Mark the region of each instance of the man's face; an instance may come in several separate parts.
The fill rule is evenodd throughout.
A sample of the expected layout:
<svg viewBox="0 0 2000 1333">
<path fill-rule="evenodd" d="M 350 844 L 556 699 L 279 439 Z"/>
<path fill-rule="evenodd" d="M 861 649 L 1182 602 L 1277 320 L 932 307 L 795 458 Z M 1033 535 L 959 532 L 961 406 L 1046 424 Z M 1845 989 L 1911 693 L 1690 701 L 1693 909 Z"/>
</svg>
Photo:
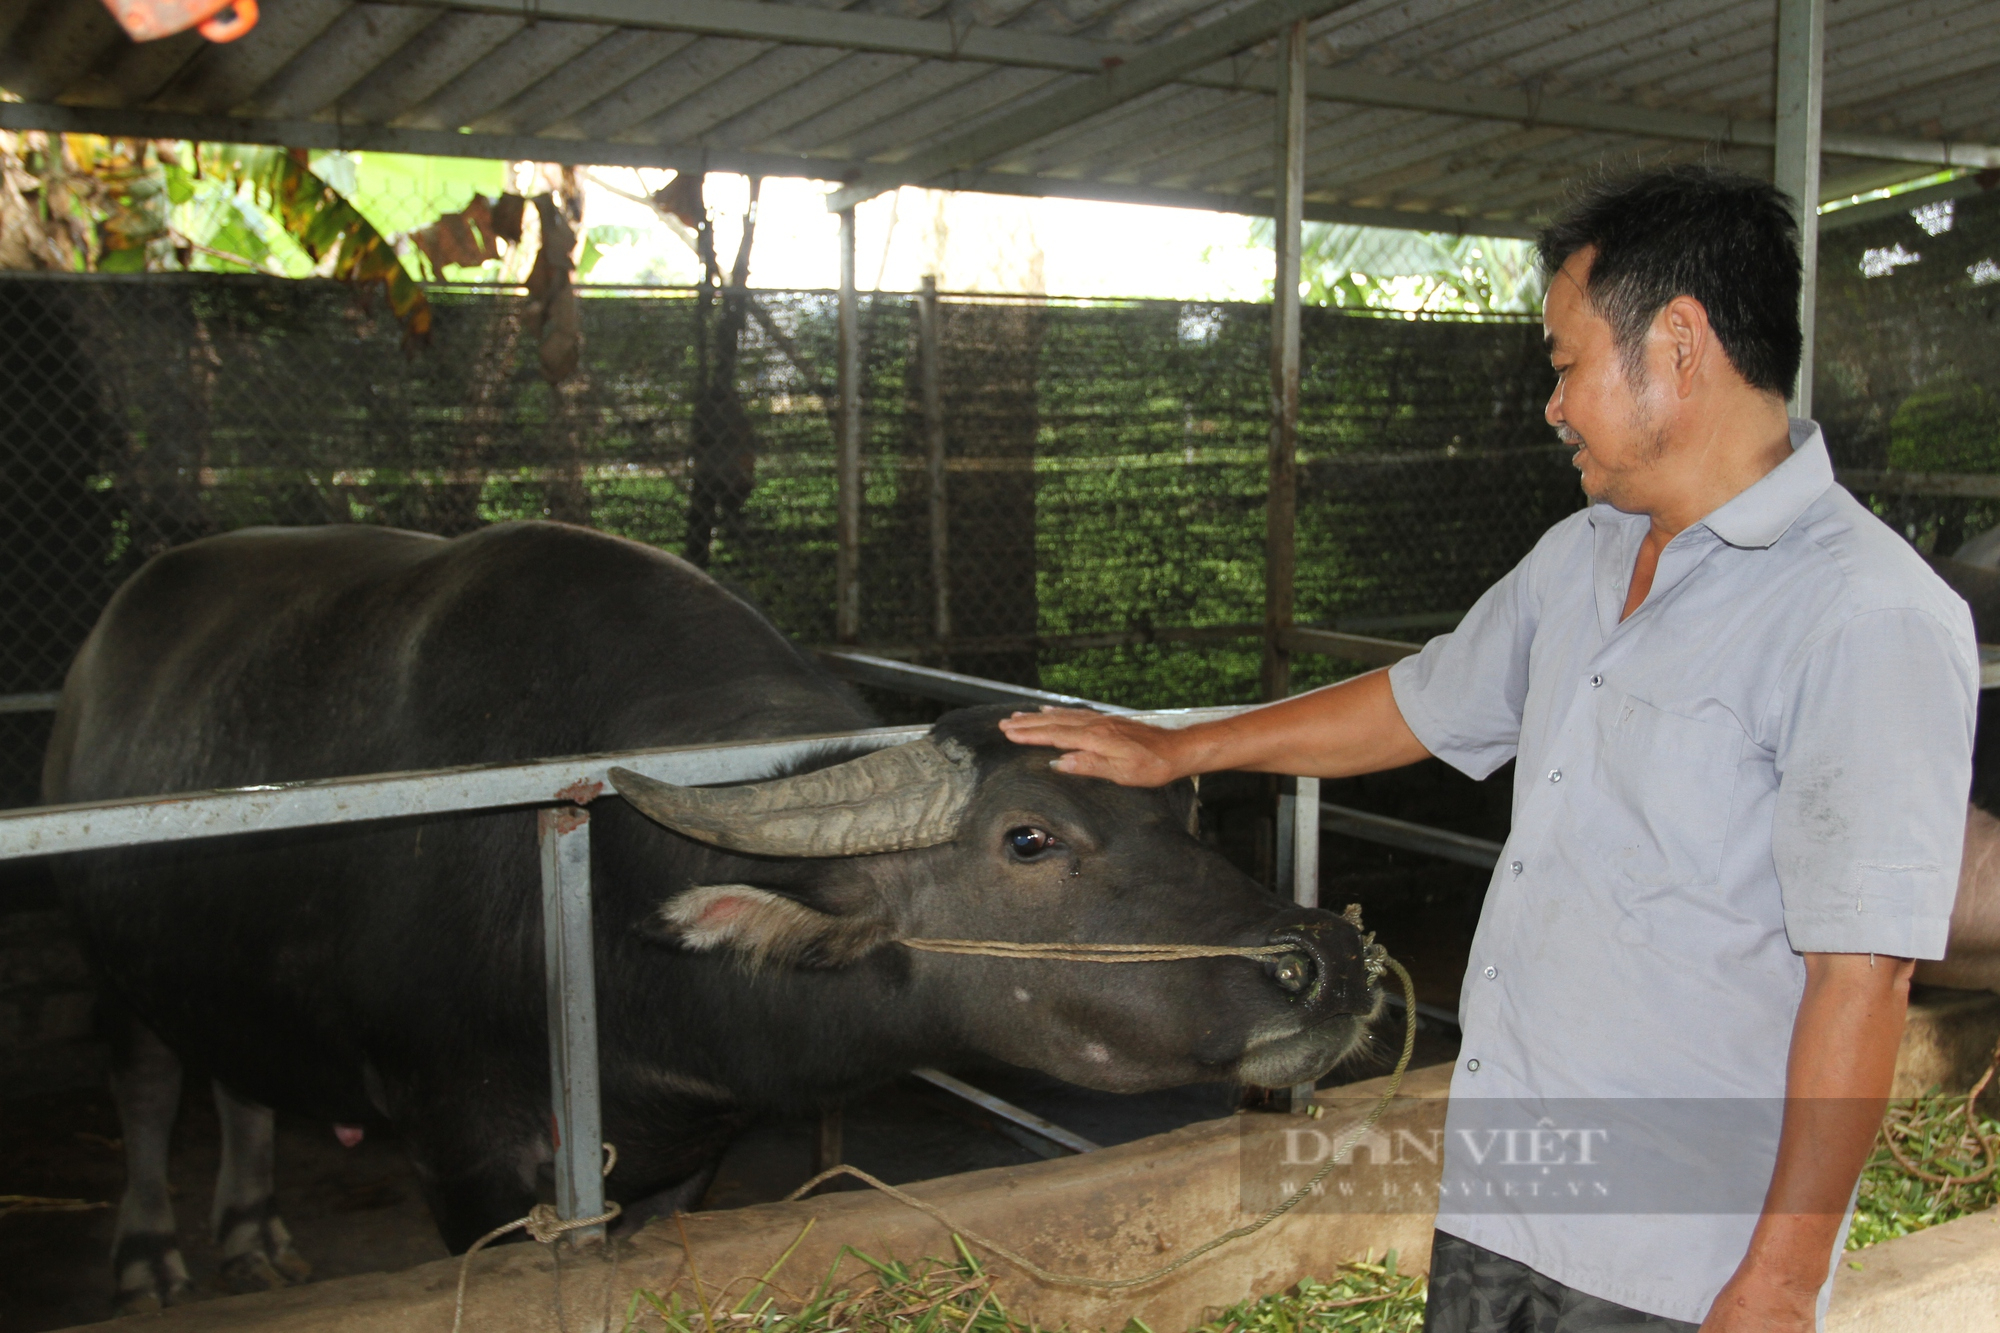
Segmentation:
<svg viewBox="0 0 2000 1333">
<path fill-rule="evenodd" d="M 1552 281 L 1543 307 L 1546 342 L 1558 380 L 1544 413 L 1562 441 L 1577 450 L 1572 461 L 1579 470 L 1584 491 L 1591 500 L 1608 503 L 1627 512 L 1647 512 L 1665 447 L 1651 390 L 1651 377 L 1641 372 L 1635 385 L 1609 323 L 1591 306 L 1583 289 L 1595 251 L 1589 247 L 1571 256 Z"/>
</svg>

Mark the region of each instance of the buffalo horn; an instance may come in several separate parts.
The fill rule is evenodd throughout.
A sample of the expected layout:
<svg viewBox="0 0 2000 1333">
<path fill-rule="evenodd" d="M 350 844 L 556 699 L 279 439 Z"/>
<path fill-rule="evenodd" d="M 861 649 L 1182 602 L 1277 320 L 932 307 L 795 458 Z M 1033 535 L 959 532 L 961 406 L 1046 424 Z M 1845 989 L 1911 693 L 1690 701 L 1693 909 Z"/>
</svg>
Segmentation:
<svg viewBox="0 0 2000 1333">
<path fill-rule="evenodd" d="M 956 742 L 925 739 L 881 750 L 819 771 L 731 787 L 686 787 L 661 782 L 622 768 L 611 768 L 608 776 L 619 794 L 652 820 L 693 839 L 735 851 L 777 857 L 845 857 L 912 849 L 942 843 L 955 837 L 977 780 L 972 754 Z"/>
</svg>

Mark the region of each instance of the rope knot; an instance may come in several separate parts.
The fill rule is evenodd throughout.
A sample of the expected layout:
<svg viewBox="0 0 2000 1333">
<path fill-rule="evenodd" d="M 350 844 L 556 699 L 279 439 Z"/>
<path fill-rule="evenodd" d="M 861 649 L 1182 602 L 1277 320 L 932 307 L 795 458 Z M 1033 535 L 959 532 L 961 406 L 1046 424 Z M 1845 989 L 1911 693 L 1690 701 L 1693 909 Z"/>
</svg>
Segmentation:
<svg viewBox="0 0 2000 1333">
<path fill-rule="evenodd" d="M 568 1230 L 552 1204 L 538 1203 L 530 1211 L 525 1220 L 525 1229 L 534 1240 L 543 1244 L 551 1244 Z"/>
</svg>

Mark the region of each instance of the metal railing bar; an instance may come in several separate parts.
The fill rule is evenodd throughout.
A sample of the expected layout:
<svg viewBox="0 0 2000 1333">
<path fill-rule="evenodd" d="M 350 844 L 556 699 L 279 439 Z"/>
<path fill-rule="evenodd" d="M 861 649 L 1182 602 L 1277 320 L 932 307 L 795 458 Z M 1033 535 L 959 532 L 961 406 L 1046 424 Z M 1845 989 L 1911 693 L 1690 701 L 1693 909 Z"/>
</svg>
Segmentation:
<svg viewBox="0 0 2000 1333">
<path fill-rule="evenodd" d="M 1456 1009 L 1452 1010 L 1420 1001 L 1415 1005 L 1418 1015 L 1455 1028 L 1461 1027 Z M 1385 990 L 1384 998 L 1391 1007 L 1399 1010 L 1403 1008 L 1405 1003 L 1402 996 Z"/>
<path fill-rule="evenodd" d="M 911 1071 L 915 1077 L 977 1106 L 998 1117 L 1060 1146 L 1070 1152 L 1081 1154 L 1098 1150 L 1101 1145 L 981 1089 L 934 1068 L 919 1068 Z"/>
<path fill-rule="evenodd" d="M 1280 631 L 1281 645 L 1289 652 L 1309 652 L 1373 666 L 1388 666 L 1420 651 L 1423 645 L 1372 636 L 1295 626 Z"/>
<path fill-rule="evenodd" d="M 54 712 L 60 700 L 60 691 L 51 691 L 0 695 L 0 714 Z"/>
<path fill-rule="evenodd" d="M 130 845 L 411 816 L 584 802 L 602 793 L 610 766 L 624 766 L 658 779 L 690 786 L 762 778 L 784 763 L 812 755 L 831 745 L 880 748 L 921 737 L 928 729 L 916 726 L 718 745 L 681 746 L 506 764 L 493 764 L 164 795 L 135 800 L 97 802 L 0 811 L 0 860 Z"/>
<path fill-rule="evenodd" d="M 1320 826 L 1322 830 L 1424 853 L 1487 870 L 1493 870 L 1504 848 L 1501 843 L 1325 802 L 1320 802 Z"/>
<path fill-rule="evenodd" d="M 152 797 L 0 811 L 0 861 L 150 843 L 437 814 L 587 802 L 603 792 L 609 767 L 624 766 L 656 779 L 684 785 L 707 785 L 765 777 L 784 763 L 814 755 L 828 747 L 881 748 L 921 738 L 928 727 L 905 726 L 800 737 L 660 748 L 532 761 L 328 779 Z M 1182 726 L 1243 711 L 1238 706 L 1149 712 L 1137 715 L 1161 725 Z"/>
<path fill-rule="evenodd" d="M 1136 710 L 1077 697 L 846 650 L 820 649 L 817 655 L 837 677 L 852 682 L 904 691 L 947 702 L 977 704 L 1014 702 L 1094 709 L 1105 713 L 1128 714 Z"/>
</svg>

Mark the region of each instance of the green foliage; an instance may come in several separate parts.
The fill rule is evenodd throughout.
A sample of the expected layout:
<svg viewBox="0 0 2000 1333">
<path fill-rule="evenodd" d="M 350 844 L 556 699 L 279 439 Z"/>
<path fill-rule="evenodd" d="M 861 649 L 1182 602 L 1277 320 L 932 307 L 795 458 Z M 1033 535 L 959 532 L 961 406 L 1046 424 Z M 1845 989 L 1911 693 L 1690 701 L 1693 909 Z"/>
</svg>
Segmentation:
<svg viewBox="0 0 2000 1333">
<path fill-rule="evenodd" d="M 1541 285 L 1532 244 L 1522 240 L 1414 232 L 1341 224 L 1312 223 L 1305 225 L 1301 255 L 1302 299 L 1310 304 L 1357 310 L 1462 314 L 1537 313 L 1540 307 Z M 1275 225 L 1261 218 L 1251 223 L 1251 243 L 1268 248 L 1274 244 Z"/>
<path fill-rule="evenodd" d="M 1889 467 L 1902 470 L 1971 473 L 1989 473 L 2000 469 L 2000 405 L 1980 383 L 1955 374 L 1937 377 L 1915 389 L 1898 405 L 1890 425 Z"/>
<path fill-rule="evenodd" d="M 331 277 L 365 288 L 380 283 L 392 311 L 410 339 L 423 339 L 430 331 L 431 316 L 428 299 L 406 269 L 388 238 L 352 201 L 312 171 L 303 150 L 245 149 L 237 160 L 239 178 L 254 188 L 257 200 L 277 218 L 315 264 L 327 264 Z"/>
<path fill-rule="evenodd" d="M 274 216 L 259 203 L 254 186 L 246 180 L 246 152 L 264 153 L 270 150 L 247 150 L 228 145 L 200 145 L 183 148 L 179 160 L 164 165 L 165 185 L 173 205 L 172 226 L 187 248 L 186 267 L 193 271 L 226 272 L 275 272 L 295 279 L 311 275 L 314 261 Z"/>
<path fill-rule="evenodd" d="M 383 234 L 405 233 L 427 225 L 442 214 L 463 210 L 475 195 L 498 196 L 507 190 L 507 166 L 504 162 L 474 159 L 425 157 L 388 153 L 315 153 L 310 160 L 311 170 L 346 198 Z"/>
<path fill-rule="evenodd" d="M 2000 1173 L 1989 1170 L 1991 1152 L 2000 1151 L 2000 1119 L 1980 1113 L 1978 1137 L 1967 1131 L 1964 1097 L 1942 1095 L 1933 1090 L 1923 1096 L 1891 1107 L 1885 1123 L 1892 1127 L 1904 1156 L 1929 1174 L 1963 1179 L 1987 1170 L 1986 1178 L 1966 1183 L 1926 1181 L 1906 1171 L 1880 1139 L 1863 1172 L 1846 1248 L 1855 1250 L 1993 1207 L 2000 1202 Z"/>
<path fill-rule="evenodd" d="M 1368 1333 L 1416 1333 L 1423 1325 L 1426 1283 L 1423 1276 L 1397 1273 L 1395 1251 L 1390 1252 L 1382 1264 L 1357 1262 L 1341 1265 L 1331 1281 L 1304 1279 L 1288 1292 L 1240 1303 L 1191 1333 Z"/>
<path fill-rule="evenodd" d="M 647 233 L 633 227 L 611 224 L 603 224 L 586 229 L 584 240 L 584 246 L 576 267 L 578 277 L 586 277 L 602 257 L 605 249 L 613 246 L 645 244 L 650 238 Z"/>
</svg>

